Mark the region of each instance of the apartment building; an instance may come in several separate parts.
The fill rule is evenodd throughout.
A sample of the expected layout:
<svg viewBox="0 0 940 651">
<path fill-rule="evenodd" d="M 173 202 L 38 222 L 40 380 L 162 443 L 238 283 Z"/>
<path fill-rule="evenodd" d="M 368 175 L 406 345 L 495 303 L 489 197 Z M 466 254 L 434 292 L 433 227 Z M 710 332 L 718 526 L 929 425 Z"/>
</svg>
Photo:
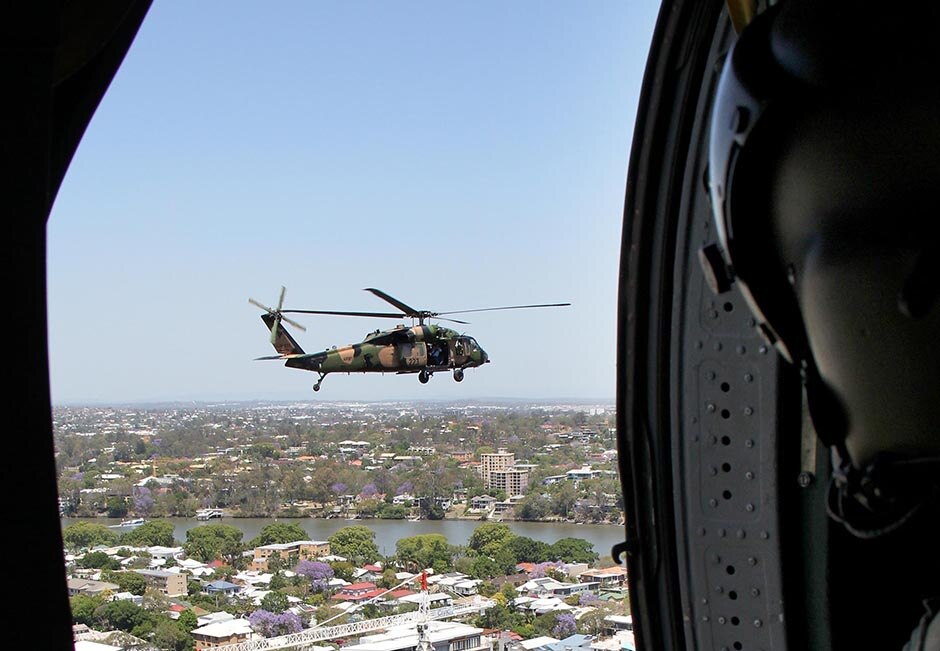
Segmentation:
<svg viewBox="0 0 940 651">
<path fill-rule="evenodd" d="M 524 495 L 528 486 L 529 478 L 529 473 L 528 469 L 512 468 L 502 470 L 494 470 L 489 473 L 489 484 L 486 488 L 492 490 L 503 490 L 508 497 L 519 495 Z"/>
<path fill-rule="evenodd" d="M 505 448 L 499 448 L 497 452 L 493 453 L 485 453 L 480 455 L 480 472 L 484 485 L 484 489 L 490 490 L 491 474 L 494 472 L 510 470 L 515 464 L 515 454 L 507 451 Z"/>
<path fill-rule="evenodd" d="M 298 560 L 313 560 L 320 557 L 331 555 L 329 541 L 321 541 L 307 540 L 288 543 L 280 543 L 261 546 L 254 549 L 254 556 L 249 569 L 263 572 L 268 570 L 268 560 L 273 556 L 278 556 L 286 561 L 294 554 Z"/>
<path fill-rule="evenodd" d="M 150 587 L 169 597 L 184 596 L 188 594 L 187 585 L 187 576 L 184 574 L 160 570 L 148 570 L 140 569 L 135 571 L 144 577 Z"/>
</svg>

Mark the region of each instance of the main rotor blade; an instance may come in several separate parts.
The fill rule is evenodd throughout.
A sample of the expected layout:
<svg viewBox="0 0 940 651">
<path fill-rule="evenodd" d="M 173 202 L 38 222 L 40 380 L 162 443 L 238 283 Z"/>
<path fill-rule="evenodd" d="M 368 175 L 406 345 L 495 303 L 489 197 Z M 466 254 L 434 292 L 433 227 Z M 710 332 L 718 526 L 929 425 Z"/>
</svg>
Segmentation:
<svg viewBox="0 0 940 651">
<path fill-rule="evenodd" d="M 248 302 L 268 312 L 273 313 L 274 310 L 252 298 L 248 298 Z"/>
<path fill-rule="evenodd" d="M 380 290 L 373 288 L 365 288 L 364 291 L 370 292 L 401 310 L 408 316 L 418 318 L 422 313 L 414 308 L 407 305 L 395 298 Z"/>
<path fill-rule="evenodd" d="M 570 303 L 557 303 L 553 304 L 544 304 L 524 305 L 497 307 L 476 309 L 433 313 L 434 315 L 457 314 L 493 311 L 519 309 L 536 308 L 555 307 L 570 306 Z"/>
<path fill-rule="evenodd" d="M 278 303 L 277 311 L 280 312 L 282 308 L 286 290 L 286 286 L 282 286 L 280 295 Z"/>
<path fill-rule="evenodd" d="M 402 319 L 411 315 L 399 313 L 387 313 L 365 312 L 343 311 L 309 310 L 283 310 L 282 313 L 292 313 L 315 314 L 323 315 L 346 316 L 366 317 L 387 318 Z"/>
<path fill-rule="evenodd" d="M 463 321 L 455 319 L 440 317 L 435 316 L 431 316 L 427 318 L 429 318 L 441 321 L 446 321 L 465 325 L 469 325 L 470 322 Z"/>
</svg>

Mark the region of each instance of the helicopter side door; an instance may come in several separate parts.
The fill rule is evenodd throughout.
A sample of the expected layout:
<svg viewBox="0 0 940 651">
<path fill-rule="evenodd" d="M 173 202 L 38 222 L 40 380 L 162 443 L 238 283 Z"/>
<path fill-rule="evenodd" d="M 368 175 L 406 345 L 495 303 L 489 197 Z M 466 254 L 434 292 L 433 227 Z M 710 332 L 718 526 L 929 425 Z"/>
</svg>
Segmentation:
<svg viewBox="0 0 940 651">
<path fill-rule="evenodd" d="M 460 367 L 467 363 L 470 358 L 471 346 L 469 338 L 463 337 L 457 337 L 451 344 L 451 356 L 452 366 Z"/>
<path fill-rule="evenodd" d="M 422 368 L 426 366 L 428 362 L 427 345 L 423 342 L 416 342 L 412 343 L 403 343 L 399 345 L 399 359 L 401 368 Z"/>
</svg>

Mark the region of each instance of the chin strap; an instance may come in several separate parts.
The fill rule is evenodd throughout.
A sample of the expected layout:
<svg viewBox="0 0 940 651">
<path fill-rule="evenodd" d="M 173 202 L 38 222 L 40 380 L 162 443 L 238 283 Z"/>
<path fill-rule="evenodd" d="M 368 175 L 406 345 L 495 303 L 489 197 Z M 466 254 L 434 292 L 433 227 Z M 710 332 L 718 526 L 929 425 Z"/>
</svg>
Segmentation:
<svg viewBox="0 0 940 651">
<path fill-rule="evenodd" d="M 860 469 L 853 465 L 848 459 L 848 455 L 840 447 L 832 447 L 832 461 L 833 473 L 827 498 L 827 509 L 829 516 L 841 524 L 854 536 L 865 539 L 877 538 L 896 530 L 908 521 L 926 505 L 936 500 L 938 491 L 936 478 L 940 469 L 940 458 L 898 459 L 880 458 Z"/>
</svg>

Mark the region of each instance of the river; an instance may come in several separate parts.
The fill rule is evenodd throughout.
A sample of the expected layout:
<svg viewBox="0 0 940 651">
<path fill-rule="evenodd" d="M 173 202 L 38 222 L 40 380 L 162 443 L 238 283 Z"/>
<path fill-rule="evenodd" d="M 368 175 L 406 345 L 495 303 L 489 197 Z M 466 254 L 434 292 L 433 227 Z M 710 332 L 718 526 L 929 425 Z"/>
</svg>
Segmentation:
<svg viewBox="0 0 940 651">
<path fill-rule="evenodd" d="M 174 536 L 177 541 L 184 542 L 189 529 L 211 523 L 220 523 L 233 526 L 243 531 L 245 543 L 257 536 L 265 526 L 277 521 L 299 525 L 308 533 L 310 540 L 324 540 L 343 527 L 355 525 L 365 526 L 376 532 L 376 542 L 382 555 L 391 555 L 395 553 L 396 541 L 401 538 L 420 534 L 435 533 L 443 534 L 452 545 L 466 545 L 474 530 L 483 522 L 472 520 L 424 520 L 418 521 L 373 519 L 349 521 L 341 519 L 289 518 L 278 520 L 266 518 L 219 518 L 209 522 L 199 521 L 194 518 L 164 518 L 174 524 Z M 594 545 L 594 550 L 601 556 L 610 555 L 612 547 L 624 539 L 625 531 L 622 525 L 596 525 L 544 522 L 504 521 L 516 534 L 549 543 L 568 537 L 584 539 Z M 76 519 L 62 518 L 62 527 L 81 521 L 112 525 L 120 524 L 120 519 Z"/>
</svg>

